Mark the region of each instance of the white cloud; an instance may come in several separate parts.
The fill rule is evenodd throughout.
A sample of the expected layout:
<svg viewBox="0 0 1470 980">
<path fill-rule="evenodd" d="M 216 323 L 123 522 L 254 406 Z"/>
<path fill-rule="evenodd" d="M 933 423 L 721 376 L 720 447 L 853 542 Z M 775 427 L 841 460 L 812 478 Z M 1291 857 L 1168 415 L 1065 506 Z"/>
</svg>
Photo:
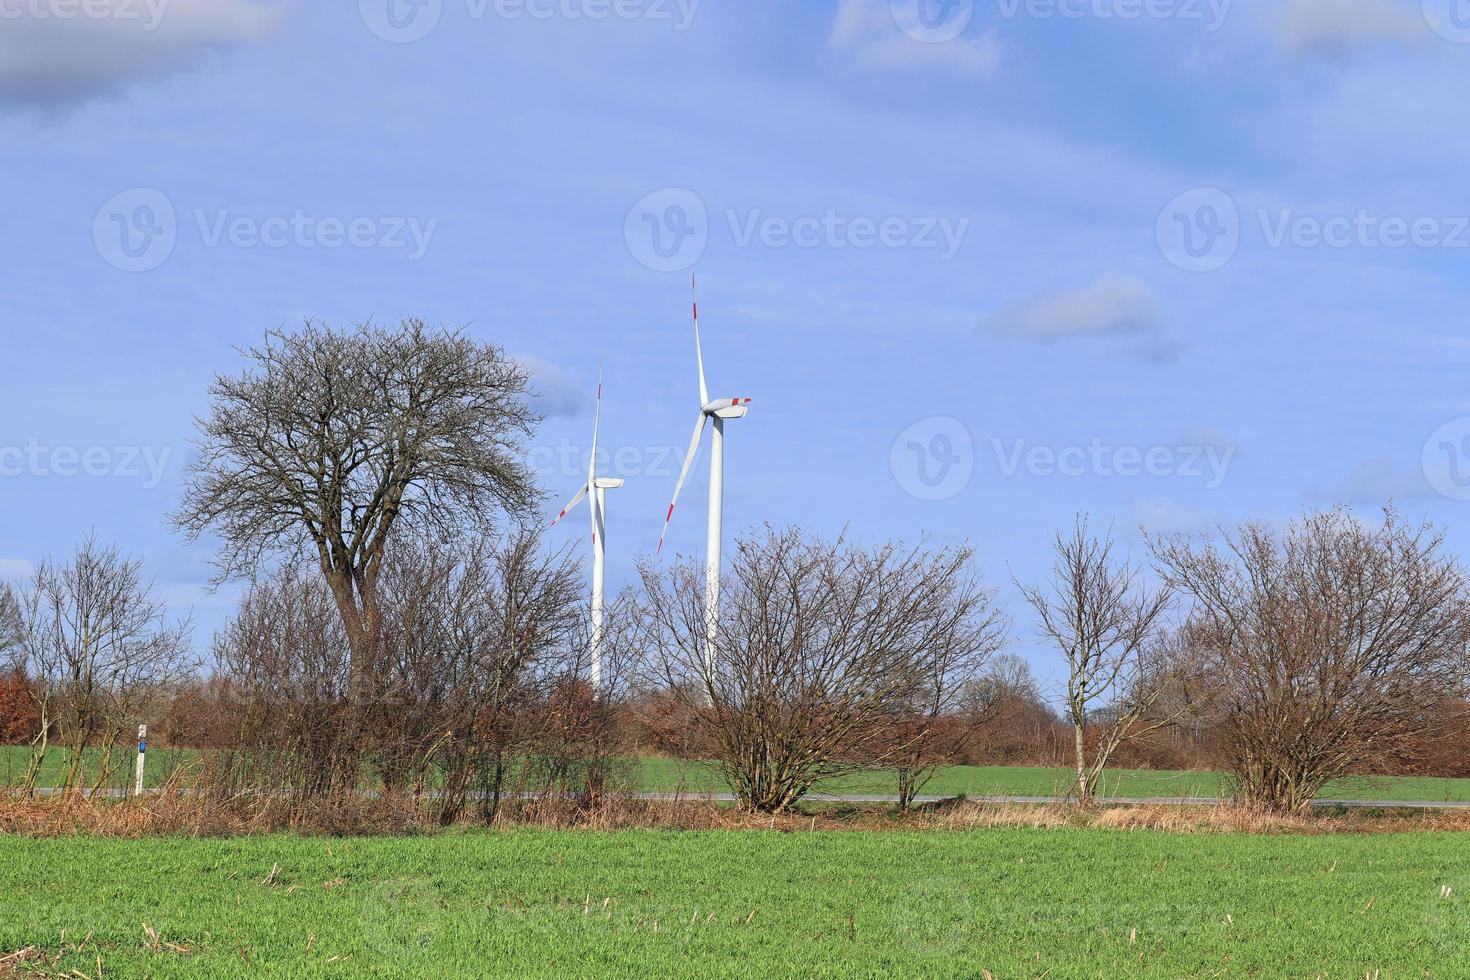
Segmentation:
<svg viewBox="0 0 1470 980">
<path fill-rule="evenodd" d="M 1155 297 L 1145 283 L 1137 278 L 1106 274 L 1081 288 L 1044 290 L 1007 305 L 982 319 L 981 331 L 988 334 L 1039 343 L 1045 343 L 1082 338 L 1132 338 L 1129 351 L 1152 362 L 1171 360 L 1178 355 L 1179 345 L 1165 336 Z"/>
<path fill-rule="evenodd" d="M 1209 533 L 1217 530 L 1222 521 L 1220 516 L 1200 508 L 1180 503 L 1168 498 L 1152 498 L 1132 501 L 1132 510 L 1135 518 L 1143 531 L 1148 534 L 1195 533 Z"/>
<path fill-rule="evenodd" d="M 135 83 L 164 77 L 189 68 L 208 51 L 261 41 L 278 23 L 288 0 L 88 0 L 84 3 L 38 0 L 16 3 L 0 0 L 0 103 L 37 108 L 59 108 L 120 92 Z"/>
<path fill-rule="evenodd" d="M 1288 0 L 1273 13 L 1271 27 L 1277 42 L 1288 52 L 1345 58 L 1364 50 L 1386 44 L 1413 47 L 1430 41 L 1429 27 L 1418 0 Z"/>
<path fill-rule="evenodd" d="M 1239 446 L 1235 440 L 1222 431 L 1209 427 L 1190 427 L 1181 431 L 1174 444 L 1181 447 L 1198 447 L 1215 450 L 1216 452 L 1238 454 Z"/>
<path fill-rule="evenodd" d="M 893 4 L 886 0 L 839 0 L 838 12 L 828 43 L 832 49 L 850 52 L 858 62 L 872 67 L 889 69 L 940 68 L 970 74 L 989 74 L 1000 64 L 1001 46 L 993 31 L 979 34 L 962 30 L 957 36 L 945 38 L 946 31 L 925 39 L 925 30 L 914 23 L 907 30 L 900 26 L 900 20 L 914 20 L 907 3 Z"/>
<path fill-rule="evenodd" d="M 583 414 L 587 409 L 590 399 L 586 386 L 575 383 L 555 364 L 533 355 L 521 355 L 514 358 L 531 373 L 531 387 L 534 393 L 531 406 L 545 418 L 574 417 Z"/>
<path fill-rule="evenodd" d="M 1432 497 L 1436 494 L 1421 468 L 1401 469 L 1390 458 L 1374 458 L 1359 464 L 1343 479 L 1327 492 L 1315 495 L 1329 497 L 1333 503 L 1381 506 L 1389 501 Z"/>
<path fill-rule="evenodd" d="M 6 559 L 0 558 L 0 582 L 6 582 L 19 583 L 27 579 L 33 574 L 34 566 L 30 561 L 22 559 Z"/>
</svg>

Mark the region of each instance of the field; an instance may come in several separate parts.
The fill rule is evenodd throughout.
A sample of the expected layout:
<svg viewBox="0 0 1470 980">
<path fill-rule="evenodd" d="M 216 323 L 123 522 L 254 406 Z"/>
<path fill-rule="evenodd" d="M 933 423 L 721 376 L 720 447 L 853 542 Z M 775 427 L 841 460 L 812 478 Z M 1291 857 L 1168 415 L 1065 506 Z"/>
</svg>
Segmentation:
<svg viewBox="0 0 1470 980">
<path fill-rule="evenodd" d="M 0 838 L 0 956 L 34 945 L 60 961 L 27 960 L 31 968 L 112 976 L 227 976 L 249 968 L 292 976 L 633 975 L 882 975 L 891 973 L 1009 977 L 1182 976 L 1464 976 L 1470 973 L 1470 854 L 1455 834 L 1287 836 L 1186 835 L 1098 830 L 981 830 L 966 832 L 474 832 L 418 838 L 48 839 Z"/>
<path fill-rule="evenodd" d="M 942 768 L 922 791 L 925 795 L 952 796 L 1005 796 L 1028 797 L 1065 795 L 1072 779 L 1066 770 L 1053 768 L 953 766 Z M 1365 777 L 1338 781 L 1327 786 L 1324 799 L 1470 801 L 1470 779 L 1415 777 Z M 1110 770 L 1105 777 L 1104 795 L 1126 798 L 1155 797 L 1191 797 L 1218 798 L 1227 794 L 1222 778 L 1217 773 L 1140 770 Z M 636 780 L 645 790 L 666 792 L 682 788 L 689 792 L 721 791 L 727 788 L 717 772 L 708 765 L 657 758 L 639 760 Z M 821 784 L 819 792 L 838 795 L 890 795 L 897 792 L 893 775 L 872 772 Z"/>
<path fill-rule="evenodd" d="M 952 766 L 942 768 L 923 790 L 927 796 L 1004 796 L 1027 797 L 1065 795 L 1071 780 L 1066 770 L 1053 768 Z M 1376 777 L 1345 780 L 1329 785 L 1324 797 L 1334 799 L 1448 801 L 1470 802 L 1470 779 L 1415 777 Z M 1103 795 L 1125 798 L 1156 797 L 1190 797 L 1217 798 L 1227 794 L 1222 778 L 1217 773 L 1118 769 L 1107 772 Z M 643 791 L 669 793 L 681 791 L 693 794 L 728 791 L 728 787 L 713 765 L 662 758 L 639 758 L 632 767 L 634 788 Z M 823 783 L 817 791 L 835 795 L 890 795 L 896 792 L 894 776 L 880 772 L 859 775 Z M 198 752 L 187 749 L 150 748 L 144 782 L 150 787 L 159 787 L 178 766 L 186 770 L 198 760 Z M 0 746 L 0 786 L 15 785 L 25 769 L 25 749 Z M 63 750 L 50 751 L 39 784 L 45 786 L 58 784 L 67 756 Z M 128 748 L 118 756 L 110 786 L 119 788 L 132 785 L 132 751 Z"/>
</svg>

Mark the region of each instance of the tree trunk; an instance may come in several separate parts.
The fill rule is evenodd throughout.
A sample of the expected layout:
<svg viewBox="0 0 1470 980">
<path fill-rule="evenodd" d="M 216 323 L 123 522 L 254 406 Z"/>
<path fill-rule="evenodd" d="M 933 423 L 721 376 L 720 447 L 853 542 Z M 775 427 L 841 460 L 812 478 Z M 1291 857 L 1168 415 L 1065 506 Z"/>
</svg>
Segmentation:
<svg viewBox="0 0 1470 980">
<path fill-rule="evenodd" d="M 1079 803 L 1085 806 L 1091 806 L 1093 802 L 1093 782 L 1089 777 L 1086 761 L 1085 736 L 1085 730 L 1083 724 L 1079 722 L 1074 722 L 1074 745 L 1075 755 L 1076 789 Z"/>
</svg>

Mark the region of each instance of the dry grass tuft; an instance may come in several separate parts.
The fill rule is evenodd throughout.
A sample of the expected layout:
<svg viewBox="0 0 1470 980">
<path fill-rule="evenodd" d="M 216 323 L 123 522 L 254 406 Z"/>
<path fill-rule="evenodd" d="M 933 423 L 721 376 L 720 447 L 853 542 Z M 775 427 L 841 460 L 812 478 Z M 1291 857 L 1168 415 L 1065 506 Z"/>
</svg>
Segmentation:
<svg viewBox="0 0 1470 980">
<path fill-rule="evenodd" d="M 506 801 L 492 826 L 603 830 L 762 830 L 793 834 L 831 831 L 934 830 L 961 832 L 992 828 L 1068 829 L 1083 828 L 1128 832 L 1283 834 L 1378 833 L 1421 831 L 1470 832 L 1470 811 L 1348 810 L 1285 816 L 1242 807 L 1163 804 L 1120 805 L 1088 809 L 1066 804 L 1010 804 L 951 801 L 901 814 L 884 805 L 830 804 L 775 815 L 742 812 L 727 805 L 701 800 L 662 801 L 607 794 L 594 800 L 565 797 Z M 278 797 L 243 797 L 227 800 L 170 790 L 135 801 L 94 800 L 76 796 L 36 800 L 0 799 L 0 833 L 34 837 L 91 836 L 132 838 L 167 835 L 228 837 L 287 832 L 336 836 L 402 835 L 438 832 L 430 812 L 409 796 L 353 797 L 302 803 Z M 0 976 L 8 962 L 0 957 Z"/>
</svg>

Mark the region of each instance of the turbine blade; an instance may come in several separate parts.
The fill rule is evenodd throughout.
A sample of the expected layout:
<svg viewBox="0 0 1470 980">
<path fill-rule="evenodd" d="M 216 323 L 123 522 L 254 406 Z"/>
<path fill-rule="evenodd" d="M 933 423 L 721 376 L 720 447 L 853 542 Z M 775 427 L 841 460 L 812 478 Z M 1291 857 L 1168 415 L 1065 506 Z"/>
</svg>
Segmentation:
<svg viewBox="0 0 1470 980">
<path fill-rule="evenodd" d="M 697 290 L 695 278 L 692 274 L 691 279 L 691 286 L 693 301 L 693 312 L 694 330 L 696 345 L 696 352 L 700 391 L 700 401 L 701 407 L 709 402 L 709 397 L 704 368 L 698 323 Z"/>
<path fill-rule="evenodd" d="M 595 479 L 595 470 L 600 424 L 600 413 L 602 397 L 602 383 L 603 369 L 600 361 L 594 421 L 594 432 L 591 453 L 589 460 L 588 480 L 589 486 Z"/>
<path fill-rule="evenodd" d="M 666 514 L 666 519 L 660 536 L 656 554 L 661 551 L 677 502 L 697 451 L 708 418 L 702 411 L 697 419 L 693 434 L 676 485 L 672 501 Z"/>
<path fill-rule="evenodd" d="M 584 484 L 563 508 L 549 526 L 553 527 L 571 511 L 588 493 L 588 484 Z"/>
<path fill-rule="evenodd" d="M 603 508 L 600 501 L 601 492 L 595 489 L 589 496 L 589 506 L 592 528 L 592 540 L 595 548 L 605 533 Z"/>
</svg>

